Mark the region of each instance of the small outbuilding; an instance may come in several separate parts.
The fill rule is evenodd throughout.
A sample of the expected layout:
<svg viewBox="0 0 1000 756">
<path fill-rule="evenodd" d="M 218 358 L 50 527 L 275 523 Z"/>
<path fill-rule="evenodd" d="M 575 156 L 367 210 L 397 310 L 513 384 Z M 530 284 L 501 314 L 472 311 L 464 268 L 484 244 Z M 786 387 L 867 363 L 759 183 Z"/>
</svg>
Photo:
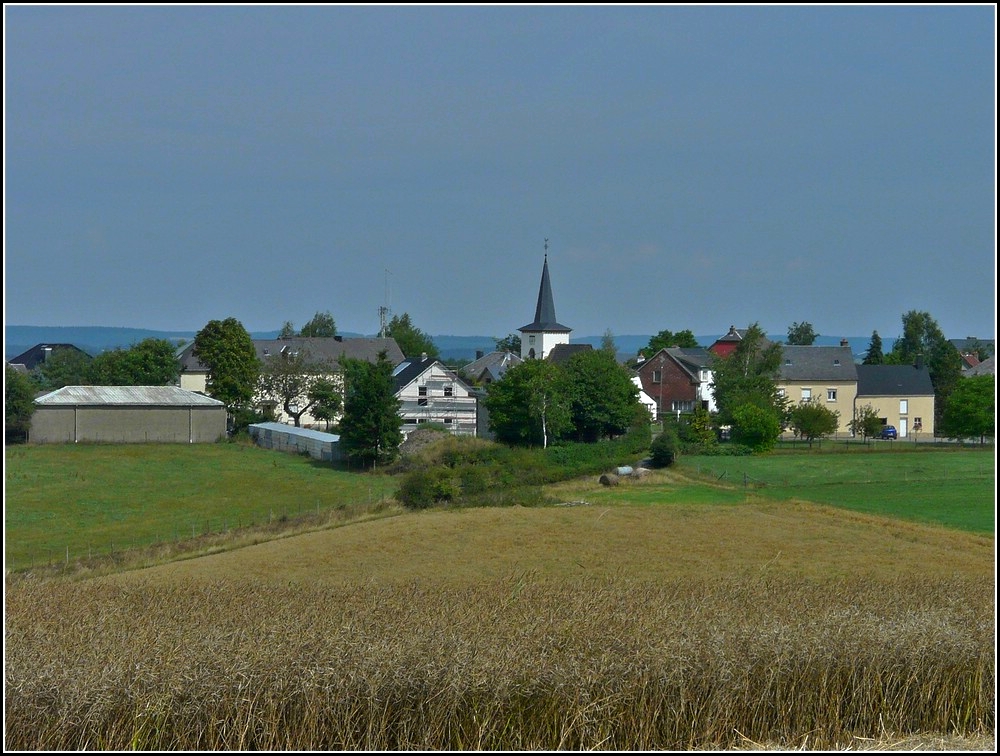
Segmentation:
<svg viewBox="0 0 1000 756">
<path fill-rule="evenodd" d="M 249 433 L 257 445 L 263 448 L 292 453 L 302 453 L 321 461 L 338 461 L 342 459 L 339 436 L 310 429 L 272 422 L 250 424 Z"/>
<path fill-rule="evenodd" d="M 122 443 L 198 443 L 214 442 L 226 436 L 227 412 L 221 401 L 174 386 L 67 386 L 36 398 L 29 437 L 31 443 L 66 443 L 89 442 Z"/>
</svg>

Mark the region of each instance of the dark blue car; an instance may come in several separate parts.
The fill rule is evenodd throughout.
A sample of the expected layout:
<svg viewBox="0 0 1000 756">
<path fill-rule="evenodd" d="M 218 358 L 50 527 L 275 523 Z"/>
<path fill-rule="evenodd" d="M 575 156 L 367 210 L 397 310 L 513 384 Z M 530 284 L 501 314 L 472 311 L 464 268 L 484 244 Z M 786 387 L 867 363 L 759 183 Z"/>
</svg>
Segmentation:
<svg viewBox="0 0 1000 756">
<path fill-rule="evenodd" d="M 897 432 L 896 428 L 892 425 L 887 425 L 882 428 L 880 435 L 880 439 L 897 439 Z"/>
</svg>

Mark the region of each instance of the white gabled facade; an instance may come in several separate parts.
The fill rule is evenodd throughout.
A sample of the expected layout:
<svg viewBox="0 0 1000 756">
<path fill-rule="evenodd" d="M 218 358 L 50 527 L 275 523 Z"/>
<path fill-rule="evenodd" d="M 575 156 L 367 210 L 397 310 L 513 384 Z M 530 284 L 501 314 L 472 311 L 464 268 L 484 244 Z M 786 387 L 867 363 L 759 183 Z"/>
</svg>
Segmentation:
<svg viewBox="0 0 1000 756">
<path fill-rule="evenodd" d="M 425 423 L 441 423 L 453 434 L 475 436 L 477 432 L 477 397 L 472 388 L 454 372 L 435 359 L 415 358 L 400 363 L 393 373 L 396 384 L 396 396 L 400 403 L 399 413 L 403 421 L 402 431 L 405 436 Z"/>
</svg>

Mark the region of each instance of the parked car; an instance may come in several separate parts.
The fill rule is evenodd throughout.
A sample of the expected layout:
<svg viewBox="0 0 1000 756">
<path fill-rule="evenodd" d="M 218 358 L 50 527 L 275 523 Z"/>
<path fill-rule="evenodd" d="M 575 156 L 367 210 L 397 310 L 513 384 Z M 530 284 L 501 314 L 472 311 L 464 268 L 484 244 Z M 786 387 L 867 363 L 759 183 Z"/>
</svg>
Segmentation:
<svg viewBox="0 0 1000 756">
<path fill-rule="evenodd" d="M 887 425 L 882 428 L 880 435 L 880 439 L 897 439 L 897 432 L 896 428 L 892 425 Z"/>
</svg>

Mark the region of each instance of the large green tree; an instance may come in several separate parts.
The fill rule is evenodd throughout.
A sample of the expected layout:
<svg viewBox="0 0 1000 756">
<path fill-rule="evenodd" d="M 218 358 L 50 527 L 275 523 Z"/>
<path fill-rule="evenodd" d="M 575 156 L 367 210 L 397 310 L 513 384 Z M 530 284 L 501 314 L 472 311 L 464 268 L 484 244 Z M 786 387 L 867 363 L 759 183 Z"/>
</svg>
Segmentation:
<svg viewBox="0 0 1000 756">
<path fill-rule="evenodd" d="M 333 317 L 329 311 L 324 312 L 316 312 L 311 320 L 304 325 L 301 330 L 299 335 L 303 337 L 333 337 L 337 335 L 337 328 Z"/>
<path fill-rule="evenodd" d="M 590 442 L 622 435 L 630 428 L 636 416 L 635 408 L 638 403 L 638 388 L 632 381 L 630 372 L 616 361 L 614 354 L 604 349 L 581 351 L 565 363 L 566 380 L 569 392 L 571 417 L 576 440 Z"/>
<path fill-rule="evenodd" d="M 317 399 L 312 393 L 312 387 L 321 377 L 332 372 L 333 368 L 327 363 L 314 359 L 306 348 L 294 351 L 286 349 L 265 359 L 261 366 L 256 398 L 257 402 L 261 404 L 271 401 L 277 402 L 287 416 L 291 417 L 295 426 L 299 427 L 303 415 L 315 406 Z"/>
<path fill-rule="evenodd" d="M 519 334 L 515 333 L 511 333 L 501 339 L 495 339 L 495 351 L 503 351 L 510 352 L 516 355 L 520 355 L 521 351 L 521 338 Z"/>
<path fill-rule="evenodd" d="M 165 339 L 147 338 L 125 349 L 117 349 L 101 353 L 92 360 L 89 367 L 89 383 L 93 385 L 124 386 L 162 386 L 176 383 L 180 370 L 180 366 L 173 343 Z"/>
<path fill-rule="evenodd" d="M 392 372 L 394 367 L 382 351 L 375 363 L 354 359 L 344 359 L 342 363 L 345 387 L 344 402 L 344 412 L 340 425 L 341 443 L 349 459 L 363 465 L 384 464 L 391 461 L 396 457 L 402 438 L 402 419 L 399 413 L 400 403 L 395 394 Z"/>
<path fill-rule="evenodd" d="M 902 316 L 903 334 L 895 342 L 891 351 L 886 357 L 886 363 L 900 365 L 913 364 L 920 360 L 927 366 L 935 395 L 935 426 L 940 425 L 951 394 L 962 377 L 962 360 L 959 351 L 944 335 L 937 323 L 927 312 L 911 310 Z"/>
<path fill-rule="evenodd" d="M 76 349 L 61 349 L 55 351 L 32 371 L 32 378 L 42 391 L 53 391 L 65 386 L 90 385 L 90 365 L 93 359 L 90 355 Z"/>
<path fill-rule="evenodd" d="M 839 412 L 830 409 L 818 402 L 801 402 L 789 411 L 790 425 L 800 437 L 808 442 L 810 447 L 815 439 L 835 434 L 839 427 Z"/>
<path fill-rule="evenodd" d="M 764 409 L 774 410 L 780 418 L 785 413 L 785 402 L 778 392 L 776 383 L 782 360 L 782 348 L 780 343 L 770 342 L 758 324 L 754 322 L 747 330 L 743 338 L 729 355 L 713 359 L 713 380 L 712 387 L 718 411 L 718 421 L 724 425 L 732 424 L 734 411 L 737 406 L 749 403 Z"/>
<path fill-rule="evenodd" d="M 326 376 L 320 376 L 312 384 L 307 395 L 312 403 L 312 415 L 318 420 L 325 421 L 327 430 L 332 422 L 336 420 L 340 413 L 343 405 L 343 399 L 339 384 L 334 380 Z"/>
<path fill-rule="evenodd" d="M 996 418 L 995 393 L 995 375 L 980 375 L 962 378 L 952 392 L 944 412 L 939 430 L 945 436 L 956 439 L 969 438 L 979 438 L 981 443 L 985 443 L 985 438 L 995 438 Z"/>
<path fill-rule="evenodd" d="M 404 312 L 402 316 L 393 316 L 386 328 L 386 335 L 394 339 L 406 358 L 420 357 L 424 352 L 430 358 L 439 359 L 439 351 L 432 341 L 431 337 L 414 326 L 408 313 Z"/>
<path fill-rule="evenodd" d="M 882 341 L 877 331 L 873 331 L 863 362 L 866 365 L 879 365 L 884 364 L 885 360 L 883 349 Z"/>
<path fill-rule="evenodd" d="M 807 322 L 795 322 L 788 328 L 787 335 L 787 344 L 794 345 L 809 346 L 813 344 L 818 336 L 814 331 L 812 324 Z"/>
<path fill-rule="evenodd" d="M 249 408 L 254 397 L 260 373 L 260 365 L 252 338 L 239 320 L 231 317 L 222 320 L 212 320 L 195 335 L 193 353 L 208 370 L 207 393 L 225 404 L 230 415 Z"/>
<path fill-rule="evenodd" d="M 570 404 L 565 372 L 557 365 L 546 360 L 528 360 L 508 369 L 502 379 L 489 384 L 484 404 L 489 414 L 491 429 L 499 441 L 514 444 L 547 446 L 550 440 L 558 438 L 571 429 Z"/>
<path fill-rule="evenodd" d="M 34 398 L 36 391 L 36 386 L 28 376 L 7 365 L 5 369 L 5 399 L 4 403 L 5 415 L 5 442 L 23 442 L 27 439 L 35 407 Z"/>
<path fill-rule="evenodd" d="M 699 345 L 696 338 L 690 329 L 686 329 L 675 333 L 665 329 L 650 338 L 648 345 L 640 349 L 640 353 L 645 360 L 650 358 L 662 349 L 674 347 L 689 348 L 698 348 Z"/>
</svg>

